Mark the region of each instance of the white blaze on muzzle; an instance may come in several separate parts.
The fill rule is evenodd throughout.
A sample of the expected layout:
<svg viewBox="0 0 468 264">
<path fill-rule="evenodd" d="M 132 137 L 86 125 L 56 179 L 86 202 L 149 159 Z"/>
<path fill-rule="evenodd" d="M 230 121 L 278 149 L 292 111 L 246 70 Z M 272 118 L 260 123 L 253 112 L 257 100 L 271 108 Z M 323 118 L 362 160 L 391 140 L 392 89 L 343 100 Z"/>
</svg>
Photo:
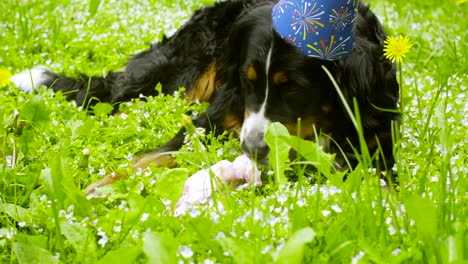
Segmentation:
<svg viewBox="0 0 468 264">
<path fill-rule="evenodd" d="M 255 113 L 249 113 L 242 126 L 240 136 L 241 146 L 246 146 L 250 150 L 254 151 L 266 148 L 266 144 L 264 140 L 264 136 L 266 132 L 268 126 L 269 120 L 265 115 L 267 102 L 269 93 L 269 80 L 268 75 L 271 64 L 271 59 L 273 47 L 273 43 L 272 43 L 268 52 L 265 65 L 265 72 L 267 77 L 265 84 L 265 97 L 262 103 L 259 111 Z"/>
</svg>

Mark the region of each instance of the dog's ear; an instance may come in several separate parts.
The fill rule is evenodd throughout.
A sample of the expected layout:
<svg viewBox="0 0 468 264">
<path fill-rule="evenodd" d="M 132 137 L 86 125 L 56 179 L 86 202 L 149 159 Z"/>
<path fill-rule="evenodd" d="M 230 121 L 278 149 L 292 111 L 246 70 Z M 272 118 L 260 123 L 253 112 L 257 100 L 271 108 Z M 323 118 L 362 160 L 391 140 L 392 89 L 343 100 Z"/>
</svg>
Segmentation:
<svg viewBox="0 0 468 264">
<path fill-rule="evenodd" d="M 399 121 L 399 114 L 395 111 L 398 107 L 399 91 L 399 86 L 396 77 L 395 65 L 383 57 L 383 47 L 375 44 L 366 40 L 361 40 L 355 47 L 352 55 L 342 61 L 337 62 L 336 72 L 337 82 L 349 105 L 353 108 L 353 99 L 357 99 L 359 110 L 361 123 L 370 153 L 374 154 L 378 147 L 381 149 L 380 168 L 390 169 L 394 165 L 392 138 L 392 121 Z M 352 143 L 357 146 L 357 142 Z"/>
<path fill-rule="evenodd" d="M 227 40 L 225 43 L 226 47 L 230 47 L 235 55 L 235 59 L 241 60 L 241 61 L 245 60 L 246 52 L 248 48 L 253 48 L 245 45 L 252 45 L 256 44 L 261 45 L 262 36 L 267 37 L 271 37 L 273 33 L 271 18 L 271 5 L 265 4 L 255 6 L 255 8 L 248 8 L 238 16 L 232 25 L 229 31 Z M 234 62 L 240 62 L 238 61 L 229 61 Z"/>
<path fill-rule="evenodd" d="M 377 109 L 396 109 L 399 96 L 399 86 L 396 79 L 396 69 L 395 65 L 385 58 L 383 50 L 386 37 L 383 27 L 375 15 L 369 9 L 369 5 L 359 4 L 359 14 L 357 18 L 355 31 L 356 35 L 356 43 L 352 53 L 349 57 L 341 61 L 337 62 L 336 74 L 338 83 L 349 104 L 352 106 L 353 98 L 356 98 L 359 104 L 360 111 L 363 116 L 363 126 L 372 126 L 379 121 L 374 119 L 381 118 L 384 113 Z"/>
<path fill-rule="evenodd" d="M 379 109 L 396 109 L 399 96 L 399 86 L 396 79 L 396 74 L 395 65 L 383 57 L 383 47 L 374 43 L 365 40 L 361 40 L 355 47 L 351 56 L 341 61 L 337 62 L 336 74 L 338 83 L 349 105 L 353 106 L 353 98 L 356 98 L 359 105 L 360 112 L 363 117 L 363 126 L 373 126 L 375 122 L 380 122 L 376 118 L 383 113 Z"/>
<path fill-rule="evenodd" d="M 366 115 L 367 119 L 363 119 L 363 126 L 367 125 L 372 126 L 375 118 L 380 118 L 383 113 L 376 108 L 387 109 L 396 109 L 399 96 L 399 86 L 396 79 L 396 66 L 384 57 L 384 42 L 386 35 L 382 26 L 378 19 L 369 9 L 369 5 L 359 4 L 359 14 L 357 18 L 355 31 L 356 37 L 356 43 L 352 53 L 349 57 L 341 61 L 337 62 L 337 81 L 348 102 L 352 105 L 353 98 L 357 98 L 361 114 Z"/>
</svg>

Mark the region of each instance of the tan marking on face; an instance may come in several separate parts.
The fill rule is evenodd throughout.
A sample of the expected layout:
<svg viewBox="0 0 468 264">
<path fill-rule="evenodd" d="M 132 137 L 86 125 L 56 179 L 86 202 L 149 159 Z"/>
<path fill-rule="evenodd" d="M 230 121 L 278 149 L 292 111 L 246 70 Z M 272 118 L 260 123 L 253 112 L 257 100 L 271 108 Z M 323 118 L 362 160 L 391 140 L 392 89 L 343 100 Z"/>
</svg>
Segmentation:
<svg viewBox="0 0 468 264">
<path fill-rule="evenodd" d="M 198 79 L 195 83 L 193 87 L 192 86 L 186 95 L 186 99 L 190 101 L 195 101 L 197 100 L 201 102 L 209 102 L 213 94 L 218 88 L 219 85 L 216 80 L 216 67 L 214 64 L 210 64 L 202 75 Z"/>
<path fill-rule="evenodd" d="M 247 70 L 247 78 L 252 81 L 258 80 L 257 79 L 257 73 L 254 67 L 253 66 L 249 66 Z"/>
<path fill-rule="evenodd" d="M 225 113 L 223 124 L 224 125 L 224 129 L 230 132 L 232 132 L 237 138 L 239 135 L 241 126 L 242 126 L 241 120 L 235 115 L 231 113 L 227 113 L 226 115 Z"/>
<path fill-rule="evenodd" d="M 285 72 L 281 71 L 277 72 L 273 75 L 273 81 L 276 85 L 283 84 L 288 82 L 288 78 Z"/>
<path fill-rule="evenodd" d="M 314 126 L 316 126 L 316 118 L 314 117 L 307 117 L 301 120 L 300 134 L 298 135 L 302 138 L 307 139 L 311 139 L 315 138 Z M 298 126 L 297 122 L 292 122 L 290 123 L 286 123 L 284 124 L 285 126 L 288 130 L 291 135 L 293 135 L 297 136 L 298 134 Z M 320 132 L 319 128 L 315 128 L 318 134 Z"/>
</svg>

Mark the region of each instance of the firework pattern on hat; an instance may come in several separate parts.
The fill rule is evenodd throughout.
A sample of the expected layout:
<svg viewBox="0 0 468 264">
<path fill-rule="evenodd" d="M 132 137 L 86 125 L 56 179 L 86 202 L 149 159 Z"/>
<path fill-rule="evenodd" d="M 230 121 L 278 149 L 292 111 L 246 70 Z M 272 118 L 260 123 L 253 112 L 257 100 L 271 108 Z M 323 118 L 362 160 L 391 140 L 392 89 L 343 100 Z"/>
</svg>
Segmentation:
<svg viewBox="0 0 468 264">
<path fill-rule="evenodd" d="M 273 25 L 276 31 L 284 40 L 297 47 L 301 52 L 310 57 L 333 61 L 343 59 L 351 54 L 355 41 L 354 32 L 357 10 L 357 0 L 280 0 L 273 8 L 272 13 Z"/>
</svg>

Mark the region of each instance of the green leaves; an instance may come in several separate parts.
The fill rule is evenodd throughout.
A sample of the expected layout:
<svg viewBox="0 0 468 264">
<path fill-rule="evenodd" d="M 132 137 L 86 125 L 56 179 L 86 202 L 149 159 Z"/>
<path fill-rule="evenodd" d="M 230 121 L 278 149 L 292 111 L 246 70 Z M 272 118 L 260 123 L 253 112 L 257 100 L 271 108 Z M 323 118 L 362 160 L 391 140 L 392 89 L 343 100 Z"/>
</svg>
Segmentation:
<svg viewBox="0 0 468 264">
<path fill-rule="evenodd" d="M 91 17 L 95 16 L 96 12 L 97 13 L 99 6 L 101 2 L 101 0 L 90 0 L 89 6 L 88 10 Z"/>
<path fill-rule="evenodd" d="M 291 137 L 287 140 L 291 147 L 302 157 L 306 160 L 310 162 L 320 173 L 327 177 L 331 176 L 332 163 L 335 156 L 325 152 L 324 152 L 320 146 L 315 142 L 309 140 L 305 140 L 294 136 L 289 136 Z"/>
<path fill-rule="evenodd" d="M 143 250 L 146 255 L 148 259 L 148 263 L 161 264 L 166 264 L 177 263 L 176 253 L 177 249 L 176 243 L 173 238 L 166 234 L 161 233 L 157 233 L 148 231 L 144 234 L 143 239 Z"/>
<path fill-rule="evenodd" d="M 438 241 L 440 234 L 438 229 L 439 223 L 438 211 L 435 206 L 433 202 L 420 196 L 415 194 L 412 194 L 405 198 L 405 207 L 409 217 L 412 219 L 414 219 L 416 230 L 417 235 L 427 249 L 431 249 L 427 253 L 427 258 L 432 262 L 436 262 L 440 263 L 442 260 L 438 247 L 439 242 Z"/>
<path fill-rule="evenodd" d="M 96 244 L 94 234 L 88 229 L 84 228 L 79 224 L 75 223 L 71 223 L 67 221 L 63 221 L 60 223 L 62 235 L 64 235 L 68 242 L 70 242 L 73 248 L 77 254 L 79 261 L 84 263 L 87 262 L 93 262 L 96 258 Z"/>
<path fill-rule="evenodd" d="M 256 263 L 255 258 L 255 253 L 251 245 L 247 242 L 227 237 L 226 237 L 219 240 L 219 242 L 222 246 L 225 252 L 229 252 L 229 255 L 233 257 L 234 263 L 241 264 L 252 264 Z"/>
<path fill-rule="evenodd" d="M 89 203 L 82 192 L 77 188 L 69 162 L 66 151 L 62 150 L 62 151 L 50 154 L 48 167 L 43 170 L 41 174 L 41 179 L 43 182 L 46 192 L 50 198 L 57 203 L 58 209 L 62 209 L 72 203 L 78 210 L 77 212 L 81 215 L 87 215 L 89 212 Z"/>
<path fill-rule="evenodd" d="M 185 182 L 188 177 L 188 169 L 177 168 L 176 169 L 166 170 L 162 173 L 158 180 L 157 189 L 159 195 L 163 198 L 172 202 L 171 204 L 174 206 L 178 199 L 181 195 L 184 187 Z"/>
<path fill-rule="evenodd" d="M 35 95 L 34 97 L 23 106 L 20 112 L 20 119 L 24 119 L 28 124 L 35 125 L 43 125 L 49 121 L 49 113 L 44 101 L 43 97 L 39 95 Z"/>
<path fill-rule="evenodd" d="M 36 245 L 26 242 L 14 242 L 14 251 L 18 261 L 20 264 L 25 263 L 23 264 L 36 263 L 60 263 L 60 261 L 47 250 L 36 246 Z"/>
<path fill-rule="evenodd" d="M 0 262 L 13 263 L 163 263 L 185 262 L 202 263 L 285 263 L 462 263 L 467 261 L 468 243 L 466 196 L 468 190 L 466 169 L 468 148 L 466 123 L 468 51 L 466 36 L 466 10 L 452 1 L 430 5 L 427 0 L 403 1 L 374 1 L 374 7 L 384 11 L 381 21 L 391 30 L 410 33 L 418 48 L 402 66 L 404 71 L 406 130 L 396 142 L 399 192 L 394 192 L 379 181 L 378 176 L 363 163 L 343 178 L 344 172 L 336 172 L 330 166 L 333 156 L 327 154 L 315 143 L 292 136 L 280 124 L 272 124 L 266 138 L 272 150 L 270 160 L 276 181 L 255 190 L 231 192 L 215 198 L 223 202 L 196 207 L 177 219 L 160 199 L 176 201 L 187 176 L 224 159 L 232 161 L 240 152 L 238 140 L 226 135 L 221 139 L 209 133 L 186 145 L 175 159 L 180 169 L 154 168 L 135 172 L 125 181 L 108 188 L 111 197 L 88 200 L 84 198 L 83 187 L 115 171 L 125 171 L 131 164 L 129 159 L 164 144 L 180 129 L 180 116 L 185 113 L 192 119 L 202 114 L 207 106 L 183 101 L 183 94 L 139 98 L 119 106 L 120 115 L 111 116 L 113 105 L 99 102 L 89 114 L 64 99 L 66 95 L 36 86 L 34 94 L 26 94 L 11 85 L 0 88 Z M 147 48 L 147 43 L 165 34 L 164 29 L 171 30 L 188 17 L 200 4 L 212 4 L 211 0 L 179 1 L 160 0 L 138 1 L 1 1 L 0 6 L 8 12 L 0 13 L 2 24 L 0 64 L 15 73 L 42 63 L 75 78 L 80 72 L 95 76 L 102 76 L 125 65 L 128 55 Z M 375 110 L 382 106 L 375 103 L 381 94 L 369 94 L 359 100 L 363 120 L 369 112 L 362 104 L 369 101 Z M 415 31 L 412 26 L 426 23 L 434 14 L 430 29 Z M 185 259 L 177 250 L 185 245 L 194 253 Z M 285 180 L 292 173 L 305 177 L 297 182 Z M 326 181 L 314 181 L 317 174 L 325 175 Z M 356 112 L 349 100 L 348 113 Z M 292 151 L 296 152 L 298 160 L 290 160 Z M 344 120 L 329 120 L 339 125 Z M 338 97 L 343 92 L 331 90 Z M 317 170 L 308 170 L 309 163 Z M 82 155 L 87 148 L 90 155 Z"/>
<path fill-rule="evenodd" d="M 276 179 L 278 183 L 286 183 L 287 180 L 284 174 L 284 171 L 289 168 L 287 164 L 289 153 L 291 147 L 288 142 L 289 134 L 287 130 L 284 126 L 279 123 L 272 123 L 268 125 L 268 129 L 265 135 L 265 140 L 270 148 L 269 159 L 271 165 L 275 173 Z"/>
<path fill-rule="evenodd" d="M 418 233 L 424 241 L 431 240 L 435 241 L 438 234 L 438 217 L 437 210 L 433 202 L 427 199 L 421 197 L 417 195 L 409 195 L 405 200 L 405 207 L 408 214 L 410 218 L 414 219 L 416 225 L 416 229 Z"/>
<path fill-rule="evenodd" d="M 124 264 L 130 264 L 135 263 L 137 262 L 137 258 L 141 255 L 142 251 L 142 249 L 140 245 L 135 245 L 137 246 L 126 246 L 119 248 L 118 249 L 109 251 L 103 258 L 99 260 L 99 264 L 115 263 Z M 157 262 L 153 262 L 149 261 L 148 263 L 159 263 Z"/>
<path fill-rule="evenodd" d="M 331 176 L 332 163 L 335 156 L 324 152 L 320 146 L 316 143 L 311 141 L 305 140 L 295 136 L 290 136 L 288 130 L 281 123 L 271 123 L 269 126 L 264 139 L 270 148 L 269 159 L 270 163 L 273 168 L 277 182 L 282 183 L 286 183 L 287 179 L 284 174 L 285 170 L 289 169 L 289 155 L 291 148 L 293 150 L 317 169 L 321 173 L 326 176 Z"/>
<path fill-rule="evenodd" d="M 276 262 L 278 264 L 298 264 L 303 263 L 303 255 L 305 244 L 311 242 L 315 238 L 316 234 L 312 228 L 306 227 L 295 232 L 288 241 L 283 249 L 280 251 L 279 256 Z"/>
<path fill-rule="evenodd" d="M 14 204 L 0 203 L 0 212 L 6 213 L 7 215 L 16 221 L 19 222 L 29 221 L 33 217 L 30 209 L 27 209 Z"/>
<path fill-rule="evenodd" d="M 105 116 L 109 114 L 113 111 L 114 107 L 111 104 L 107 103 L 97 103 L 93 108 L 94 115 L 100 117 Z"/>
</svg>

